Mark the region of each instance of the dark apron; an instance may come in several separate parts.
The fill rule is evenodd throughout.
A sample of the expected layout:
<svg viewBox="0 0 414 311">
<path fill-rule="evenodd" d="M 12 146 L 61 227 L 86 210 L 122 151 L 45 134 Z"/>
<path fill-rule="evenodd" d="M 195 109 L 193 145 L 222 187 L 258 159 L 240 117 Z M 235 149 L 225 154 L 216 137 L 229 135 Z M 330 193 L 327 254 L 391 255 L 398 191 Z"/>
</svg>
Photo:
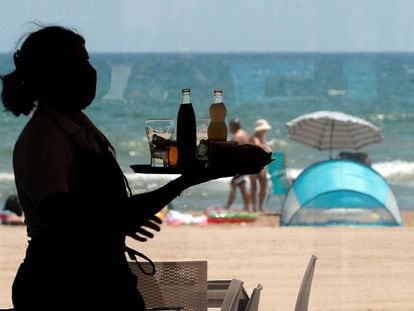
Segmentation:
<svg viewBox="0 0 414 311">
<path fill-rule="evenodd" d="M 24 261 L 20 267 L 13 285 L 13 302 L 16 310 L 59 310 L 64 309 L 81 310 L 146 310 L 143 300 L 136 288 L 137 280 L 129 269 L 125 255 L 125 237 L 123 220 L 124 202 L 128 197 L 123 173 L 115 159 L 108 149 L 109 143 L 97 135 L 95 138 L 103 151 L 98 153 L 76 147 L 76 163 L 80 178 L 76 188 L 72 190 L 75 203 L 73 207 L 73 221 L 64 221 L 61 227 L 57 219 L 56 233 L 46 237 L 32 239 L 29 243 Z"/>
</svg>

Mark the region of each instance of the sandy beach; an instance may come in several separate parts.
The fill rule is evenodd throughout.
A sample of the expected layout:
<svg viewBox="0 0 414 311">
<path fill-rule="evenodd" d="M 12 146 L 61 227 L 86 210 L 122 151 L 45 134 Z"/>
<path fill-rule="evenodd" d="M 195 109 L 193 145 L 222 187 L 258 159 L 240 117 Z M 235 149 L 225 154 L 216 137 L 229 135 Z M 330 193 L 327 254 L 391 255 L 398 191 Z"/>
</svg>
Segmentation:
<svg viewBox="0 0 414 311">
<path fill-rule="evenodd" d="M 306 267 L 312 254 L 318 255 L 308 310 L 414 310 L 414 212 L 403 211 L 404 226 L 396 228 L 364 227 L 328 227 L 324 228 L 306 227 L 279 228 L 277 216 L 260 216 L 256 222 L 247 224 L 231 224 L 187 225 L 175 226 L 163 225 L 162 231 L 152 240 L 146 243 L 140 243 L 128 240 L 128 244 L 135 247 L 154 260 L 208 260 L 208 279 L 226 279 L 237 278 L 243 281 L 246 289 L 249 293 L 259 282 L 264 286 L 260 303 L 260 310 L 294 310 L 297 292 Z M 26 244 L 26 234 L 24 226 L 9 226 L 1 225 L 0 230 L 0 308 L 11 308 L 11 286 L 16 269 L 23 257 Z"/>
</svg>

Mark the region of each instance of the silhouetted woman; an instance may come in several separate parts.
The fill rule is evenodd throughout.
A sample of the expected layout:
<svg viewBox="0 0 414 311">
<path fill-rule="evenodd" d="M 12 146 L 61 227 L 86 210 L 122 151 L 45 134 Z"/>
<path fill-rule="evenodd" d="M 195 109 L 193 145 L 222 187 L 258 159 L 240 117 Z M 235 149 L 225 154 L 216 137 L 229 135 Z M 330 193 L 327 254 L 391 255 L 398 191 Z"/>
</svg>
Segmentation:
<svg viewBox="0 0 414 311">
<path fill-rule="evenodd" d="M 2 99 L 4 106 L 16 116 L 33 113 L 15 144 L 13 162 L 18 197 L 24 212 L 29 240 L 25 258 L 17 273 L 13 284 L 12 297 L 15 310 L 145 310 L 145 305 L 136 287 L 136 279 L 129 270 L 125 254 L 125 239 L 127 235 L 143 241 L 153 236 L 152 230 L 159 231 L 161 221 L 154 215 L 188 187 L 221 176 L 209 176 L 202 174 L 195 176 L 181 176 L 155 191 L 132 196 L 128 194 L 126 180 L 115 158 L 115 150 L 105 136 L 82 111 L 91 103 L 95 96 L 96 84 L 96 71 L 89 62 L 84 40 L 79 34 L 60 26 L 48 26 L 32 33 L 26 37 L 19 50 L 14 53 L 15 70 L 3 77 Z"/>
</svg>

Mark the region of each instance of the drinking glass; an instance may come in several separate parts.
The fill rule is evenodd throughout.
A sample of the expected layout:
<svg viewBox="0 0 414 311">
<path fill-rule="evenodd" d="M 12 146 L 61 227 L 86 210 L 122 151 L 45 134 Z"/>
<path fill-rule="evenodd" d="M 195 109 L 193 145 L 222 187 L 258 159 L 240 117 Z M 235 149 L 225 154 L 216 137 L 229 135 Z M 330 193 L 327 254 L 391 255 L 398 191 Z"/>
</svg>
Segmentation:
<svg viewBox="0 0 414 311">
<path fill-rule="evenodd" d="M 167 167 L 169 163 L 168 157 L 169 153 L 169 148 L 175 129 L 174 118 L 153 118 L 145 120 L 145 129 L 149 145 L 150 152 L 151 156 L 151 165 L 155 167 Z"/>
<path fill-rule="evenodd" d="M 207 160 L 208 158 L 208 128 L 210 120 L 209 118 L 197 118 L 196 121 L 196 131 L 197 159 L 200 160 Z"/>
</svg>

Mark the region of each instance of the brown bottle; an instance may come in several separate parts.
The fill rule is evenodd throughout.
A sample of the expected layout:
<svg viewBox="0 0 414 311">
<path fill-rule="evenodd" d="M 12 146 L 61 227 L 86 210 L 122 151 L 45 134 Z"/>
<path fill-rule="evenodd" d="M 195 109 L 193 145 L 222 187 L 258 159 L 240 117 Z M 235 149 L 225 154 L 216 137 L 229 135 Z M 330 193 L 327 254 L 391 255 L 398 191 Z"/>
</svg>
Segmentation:
<svg viewBox="0 0 414 311">
<path fill-rule="evenodd" d="M 221 89 L 215 88 L 213 96 L 213 101 L 209 108 L 210 122 L 208 128 L 208 139 L 212 141 L 227 141 L 227 127 L 225 121 L 227 110 L 225 105 L 223 101 L 223 93 Z"/>
</svg>

